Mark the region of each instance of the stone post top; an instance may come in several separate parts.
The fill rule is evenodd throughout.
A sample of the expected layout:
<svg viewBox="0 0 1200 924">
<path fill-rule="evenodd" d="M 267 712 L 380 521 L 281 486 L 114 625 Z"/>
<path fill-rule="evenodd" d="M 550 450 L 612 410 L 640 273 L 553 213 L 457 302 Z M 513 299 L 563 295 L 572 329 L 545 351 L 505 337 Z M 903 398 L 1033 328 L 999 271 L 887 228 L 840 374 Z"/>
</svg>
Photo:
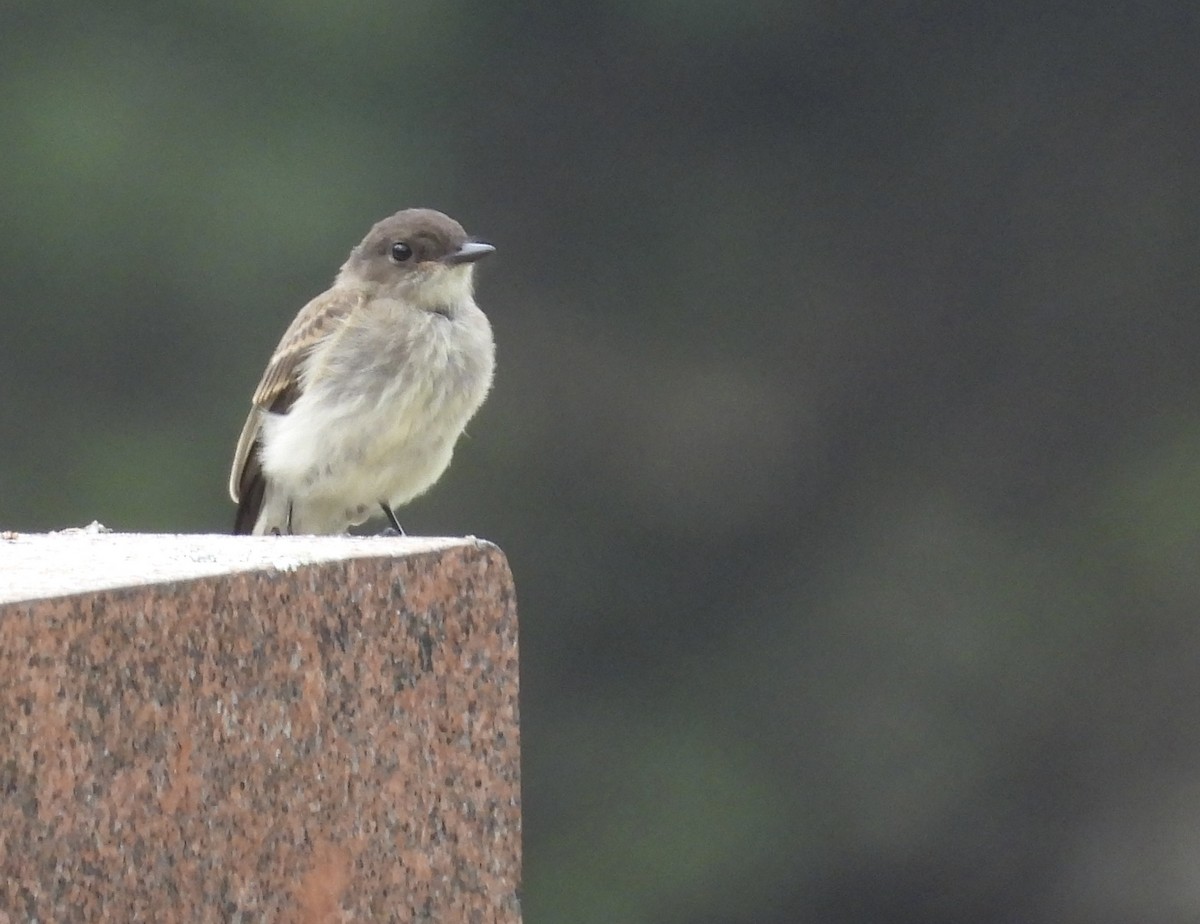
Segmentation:
<svg viewBox="0 0 1200 924">
<path fill-rule="evenodd" d="M 107 532 L 97 526 L 46 533 L 0 532 L 0 604 L 19 602 L 88 592 L 262 570 L 291 571 L 306 565 L 358 559 L 409 557 L 456 548 L 494 548 L 491 543 L 471 537 L 237 536 L 218 534 L 160 534 Z"/>
</svg>

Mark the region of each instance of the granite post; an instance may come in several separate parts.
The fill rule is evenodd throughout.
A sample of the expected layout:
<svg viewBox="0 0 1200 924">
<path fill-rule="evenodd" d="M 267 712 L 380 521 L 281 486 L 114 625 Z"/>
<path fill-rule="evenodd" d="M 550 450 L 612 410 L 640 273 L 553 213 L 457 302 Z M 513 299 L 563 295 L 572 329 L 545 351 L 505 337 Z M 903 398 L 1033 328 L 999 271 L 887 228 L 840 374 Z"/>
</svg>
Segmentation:
<svg viewBox="0 0 1200 924">
<path fill-rule="evenodd" d="M 44 535 L 0 534 L 0 923 L 70 921 L 414 922 L 519 924 L 520 835 L 517 621 L 511 575 L 501 550 L 478 540 L 123 535 L 70 531 Z"/>
</svg>

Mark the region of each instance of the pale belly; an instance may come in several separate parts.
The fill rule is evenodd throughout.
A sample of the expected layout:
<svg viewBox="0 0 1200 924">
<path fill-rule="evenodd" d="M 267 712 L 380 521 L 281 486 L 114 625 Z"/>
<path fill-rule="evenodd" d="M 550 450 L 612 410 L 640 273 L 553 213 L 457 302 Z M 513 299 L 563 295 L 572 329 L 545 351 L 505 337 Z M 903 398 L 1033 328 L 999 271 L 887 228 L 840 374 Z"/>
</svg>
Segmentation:
<svg viewBox="0 0 1200 924">
<path fill-rule="evenodd" d="M 395 508 L 418 496 L 434 484 L 449 465 L 457 438 L 488 392 L 492 371 L 490 352 L 482 365 L 463 364 L 446 338 L 432 338 L 423 363 L 407 362 L 372 375 L 367 370 L 355 387 L 333 393 L 316 387 L 302 395 L 285 415 L 267 415 L 262 425 L 262 465 L 268 484 L 270 514 L 264 524 L 284 530 L 290 513 L 291 532 L 337 533 L 380 513 L 380 502 Z"/>
</svg>

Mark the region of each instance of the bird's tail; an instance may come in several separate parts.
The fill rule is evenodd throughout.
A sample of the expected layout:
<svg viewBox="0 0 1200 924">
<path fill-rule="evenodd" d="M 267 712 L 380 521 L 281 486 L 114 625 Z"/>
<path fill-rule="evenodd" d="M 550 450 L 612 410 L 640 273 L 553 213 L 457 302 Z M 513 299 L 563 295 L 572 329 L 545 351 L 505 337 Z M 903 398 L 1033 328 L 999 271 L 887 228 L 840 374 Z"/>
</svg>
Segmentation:
<svg viewBox="0 0 1200 924">
<path fill-rule="evenodd" d="M 233 535 L 248 535 L 253 533 L 263 505 L 266 483 L 261 471 L 256 464 L 252 473 L 248 472 L 249 477 L 243 477 L 239 494 L 238 506 L 234 521 Z"/>
</svg>

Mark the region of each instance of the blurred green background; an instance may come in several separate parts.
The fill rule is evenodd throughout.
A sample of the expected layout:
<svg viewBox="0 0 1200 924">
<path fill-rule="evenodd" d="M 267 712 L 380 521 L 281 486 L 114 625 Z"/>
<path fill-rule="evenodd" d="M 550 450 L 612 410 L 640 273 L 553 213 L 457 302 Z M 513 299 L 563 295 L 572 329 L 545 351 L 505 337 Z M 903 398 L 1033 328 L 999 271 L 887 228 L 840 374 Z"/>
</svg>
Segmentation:
<svg viewBox="0 0 1200 924">
<path fill-rule="evenodd" d="M 99 521 L 122 531 L 226 531 L 231 522 L 226 469 L 255 383 L 282 330 L 376 219 L 411 204 L 442 208 L 500 249 L 479 271 L 478 293 L 499 341 L 497 385 L 440 485 L 400 515 L 412 534 L 480 534 L 504 547 L 516 576 L 522 622 L 527 923 L 1188 922 L 1200 919 L 1200 27 L 1195 4 L 782 2 L 433 4 L 399 2 L 73 2 L 0 5 L 0 528 L 39 530 Z"/>
</svg>

